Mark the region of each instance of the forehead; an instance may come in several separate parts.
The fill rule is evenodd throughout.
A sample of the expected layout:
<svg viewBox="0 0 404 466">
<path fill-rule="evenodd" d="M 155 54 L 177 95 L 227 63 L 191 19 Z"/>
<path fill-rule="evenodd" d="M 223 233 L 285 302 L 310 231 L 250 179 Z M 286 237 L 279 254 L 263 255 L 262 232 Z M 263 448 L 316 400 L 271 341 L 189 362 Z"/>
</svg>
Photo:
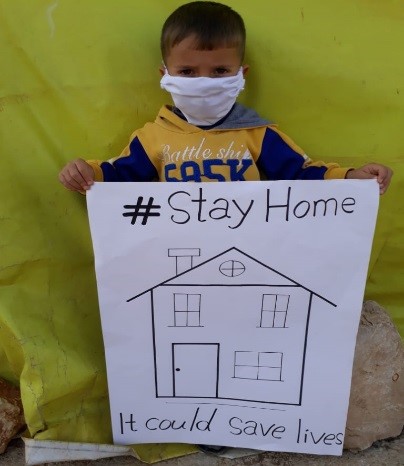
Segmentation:
<svg viewBox="0 0 404 466">
<path fill-rule="evenodd" d="M 206 65 L 209 64 L 213 66 L 232 65 L 241 65 L 240 52 L 238 47 L 233 47 L 219 46 L 211 50 L 201 50 L 193 37 L 188 37 L 171 48 L 168 53 L 166 59 L 167 65 L 175 66 L 179 66 L 183 65 L 190 66 Z"/>
</svg>

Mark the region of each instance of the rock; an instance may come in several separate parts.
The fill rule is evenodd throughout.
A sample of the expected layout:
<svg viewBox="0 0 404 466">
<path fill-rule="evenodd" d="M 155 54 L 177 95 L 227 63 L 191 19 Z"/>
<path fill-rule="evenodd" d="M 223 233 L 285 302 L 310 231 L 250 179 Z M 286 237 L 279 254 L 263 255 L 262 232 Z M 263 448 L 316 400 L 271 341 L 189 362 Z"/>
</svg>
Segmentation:
<svg viewBox="0 0 404 466">
<path fill-rule="evenodd" d="M 22 428 L 25 424 L 21 399 L 20 392 L 18 388 L 12 385 L 3 379 L 0 378 L 0 454 L 5 451 L 9 442 Z"/>
<path fill-rule="evenodd" d="M 404 349 L 400 336 L 389 315 L 376 302 L 368 301 L 364 303 L 358 332 L 353 366 L 351 390 L 344 444 L 345 449 L 363 450 L 371 446 L 374 441 L 399 436 L 403 429 L 404 421 Z"/>
</svg>

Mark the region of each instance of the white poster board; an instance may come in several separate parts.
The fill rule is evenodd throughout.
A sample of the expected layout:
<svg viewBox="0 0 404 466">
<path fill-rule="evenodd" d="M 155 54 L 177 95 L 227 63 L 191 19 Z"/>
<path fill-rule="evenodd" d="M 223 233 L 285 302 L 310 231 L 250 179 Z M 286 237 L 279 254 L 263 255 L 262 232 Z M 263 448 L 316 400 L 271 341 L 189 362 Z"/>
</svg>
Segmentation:
<svg viewBox="0 0 404 466">
<path fill-rule="evenodd" d="M 379 199 L 378 186 L 375 180 L 358 181 L 336 180 L 221 183 L 96 183 L 86 195 L 94 248 L 99 299 L 106 356 L 114 442 L 120 444 L 172 442 L 223 445 L 267 450 L 341 455 L 348 406 L 353 356 Z"/>
</svg>

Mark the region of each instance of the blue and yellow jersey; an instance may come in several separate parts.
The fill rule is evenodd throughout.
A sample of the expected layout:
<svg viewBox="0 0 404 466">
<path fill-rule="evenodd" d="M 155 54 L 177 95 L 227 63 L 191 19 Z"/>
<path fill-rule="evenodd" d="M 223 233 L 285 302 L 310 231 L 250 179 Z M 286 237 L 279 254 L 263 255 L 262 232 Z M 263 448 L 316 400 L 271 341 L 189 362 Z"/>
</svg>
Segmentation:
<svg viewBox="0 0 404 466">
<path fill-rule="evenodd" d="M 129 144 L 119 156 L 107 161 L 90 160 L 86 161 L 94 168 L 96 181 L 192 181 L 197 182 L 220 181 L 253 181 L 263 178 L 271 180 L 318 179 L 331 179 L 344 178 L 349 168 L 342 168 L 334 163 L 314 162 L 287 136 L 278 130 L 277 126 L 262 119 L 253 111 L 237 103 L 228 116 L 217 125 L 207 128 L 200 128 L 189 123 L 169 106 L 162 107 L 155 121 L 147 124 L 133 133 Z"/>
</svg>

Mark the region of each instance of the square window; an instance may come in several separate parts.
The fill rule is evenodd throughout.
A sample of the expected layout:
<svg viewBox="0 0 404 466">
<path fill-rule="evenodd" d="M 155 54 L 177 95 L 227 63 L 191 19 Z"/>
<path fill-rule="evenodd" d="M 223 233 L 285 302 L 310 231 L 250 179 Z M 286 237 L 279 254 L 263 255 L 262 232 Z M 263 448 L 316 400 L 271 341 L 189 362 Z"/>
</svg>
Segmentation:
<svg viewBox="0 0 404 466">
<path fill-rule="evenodd" d="M 258 379 L 261 380 L 267 380 L 280 381 L 281 379 L 281 370 L 280 368 L 260 367 L 259 366 L 258 373 Z"/>
<path fill-rule="evenodd" d="M 235 354 L 235 365 L 256 366 L 258 366 L 258 354 L 257 352 L 247 351 L 236 351 Z"/>
<path fill-rule="evenodd" d="M 259 353 L 259 366 L 262 367 L 281 367 L 282 363 L 282 353 L 278 352 L 263 352 Z"/>
<path fill-rule="evenodd" d="M 257 380 L 258 372 L 258 368 L 256 367 L 242 366 L 235 366 L 235 377 L 237 378 L 252 379 Z"/>
</svg>

